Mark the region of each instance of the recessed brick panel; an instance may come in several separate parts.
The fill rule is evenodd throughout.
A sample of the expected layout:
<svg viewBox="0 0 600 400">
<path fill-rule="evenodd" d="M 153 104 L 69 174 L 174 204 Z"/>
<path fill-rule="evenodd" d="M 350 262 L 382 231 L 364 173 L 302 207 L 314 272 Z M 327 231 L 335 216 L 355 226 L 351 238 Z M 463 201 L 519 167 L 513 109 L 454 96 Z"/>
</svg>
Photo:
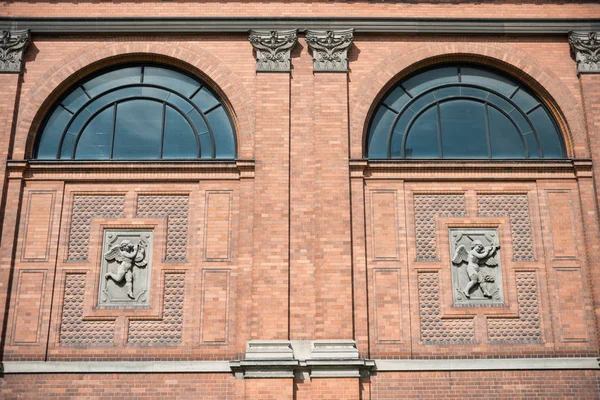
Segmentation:
<svg viewBox="0 0 600 400">
<path fill-rule="evenodd" d="M 52 228 L 52 220 L 53 216 L 55 192 L 38 192 L 30 191 L 27 207 L 27 214 L 25 218 L 25 232 L 23 244 L 22 261 L 46 261 L 48 255 L 50 236 Z"/>
<path fill-rule="evenodd" d="M 398 234 L 396 208 L 396 191 L 373 191 L 371 194 L 371 208 L 373 247 L 373 255 L 375 259 L 398 259 Z"/>
<path fill-rule="evenodd" d="M 558 296 L 560 319 L 563 341 L 583 341 L 587 340 L 587 331 L 586 314 L 583 307 L 584 303 L 583 295 L 582 274 L 579 268 L 564 268 L 556 269 L 556 284 Z"/>
<path fill-rule="evenodd" d="M 15 311 L 14 323 L 13 344 L 21 345 L 32 344 L 37 344 L 39 339 L 40 322 L 44 292 L 46 281 L 46 271 L 25 271 L 21 270 L 18 277 L 17 296 Z"/>
<path fill-rule="evenodd" d="M 374 284 L 377 340 L 380 342 L 398 341 L 402 341 L 402 324 L 400 288 L 400 269 L 374 269 Z"/>
<path fill-rule="evenodd" d="M 547 191 L 548 203 L 548 212 L 550 220 L 553 248 L 554 258 L 576 258 L 578 255 L 575 232 L 573 208 L 570 191 Z"/>
<path fill-rule="evenodd" d="M 205 239 L 205 259 L 211 261 L 225 261 L 229 259 L 231 219 L 231 192 L 206 192 L 206 199 Z"/>
<path fill-rule="evenodd" d="M 229 275 L 229 271 L 217 271 L 205 270 L 203 273 L 203 299 L 202 304 L 201 339 L 203 343 L 222 343 L 226 342 L 228 338 L 229 310 Z"/>
</svg>

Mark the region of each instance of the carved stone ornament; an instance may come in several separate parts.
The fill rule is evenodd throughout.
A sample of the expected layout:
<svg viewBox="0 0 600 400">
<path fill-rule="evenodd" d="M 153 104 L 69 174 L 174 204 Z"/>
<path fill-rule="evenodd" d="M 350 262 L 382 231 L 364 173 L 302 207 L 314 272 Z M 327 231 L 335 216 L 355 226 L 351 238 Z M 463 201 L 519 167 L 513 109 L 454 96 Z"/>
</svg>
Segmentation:
<svg viewBox="0 0 600 400">
<path fill-rule="evenodd" d="M 291 69 L 290 53 L 297 41 L 297 34 L 296 30 L 278 31 L 261 31 L 251 30 L 249 36 L 249 40 L 252 44 L 254 48 L 257 62 L 256 67 L 256 72 L 289 72 Z"/>
<path fill-rule="evenodd" d="M 315 31 L 307 30 L 306 35 L 306 40 L 312 51 L 313 59 L 313 68 L 314 72 L 348 72 L 348 67 L 347 52 L 354 39 L 353 33 L 353 29 L 346 30 L 326 31 Z"/>
<path fill-rule="evenodd" d="M 153 234 L 152 230 L 134 230 L 108 229 L 104 231 L 102 260 L 99 289 L 99 302 L 98 306 L 104 308 L 149 306 L 149 296 Z"/>
<path fill-rule="evenodd" d="M 450 245 L 452 265 L 452 281 L 454 305 L 460 307 L 503 306 L 504 302 L 502 274 L 500 263 L 500 247 L 498 239 L 498 232 L 496 228 L 462 228 L 460 229 L 450 229 Z"/>
<path fill-rule="evenodd" d="M 571 51 L 575 58 L 577 65 L 578 73 L 600 73 L 600 40 L 597 36 L 597 32 L 571 32 L 569 35 L 569 43 L 571 47 Z"/>
<path fill-rule="evenodd" d="M 0 41 L 0 73 L 20 73 L 21 71 L 23 55 L 30 41 L 30 35 L 28 30 L 14 31 L 4 30 L 2 33 L 2 38 Z"/>
</svg>

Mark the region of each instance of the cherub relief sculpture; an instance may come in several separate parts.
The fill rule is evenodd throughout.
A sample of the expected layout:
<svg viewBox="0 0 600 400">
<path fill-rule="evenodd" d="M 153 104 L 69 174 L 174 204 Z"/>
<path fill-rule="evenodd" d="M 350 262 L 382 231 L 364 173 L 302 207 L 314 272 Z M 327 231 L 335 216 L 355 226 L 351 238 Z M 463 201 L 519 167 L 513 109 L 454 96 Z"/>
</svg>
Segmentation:
<svg viewBox="0 0 600 400">
<path fill-rule="evenodd" d="M 125 279 L 127 291 L 127 296 L 132 299 L 136 299 L 133 293 L 133 267 L 144 268 L 147 266 L 146 252 L 147 242 L 142 239 L 135 245 L 125 238 L 120 244 L 112 247 L 104 256 L 107 261 L 117 261 L 119 264 L 116 272 L 107 272 L 104 277 L 107 280 L 111 279 L 117 283 L 121 283 Z"/>
<path fill-rule="evenodd" d="M 459 245 L 456 249 L 452 261 L 454 265 L 459 266 L 464 262 L 467 261 L 467 273 L 470 280 L 462 291 L 465 297 L 469 299 L 471 290 L 474 286 L 479 285 L 483 291 L 483 295 L 488 298 L 492 298 L 495 280 L 494 277 L 488 274 L 482 273 L 481 268 L 482 264 L 488 267 L 497 267 L 498 264 L 494 256 L 497 250 L 500 249 L 500 245 L 497 245 L 485 247 L 480 240 L 474 240 L 471 244 L 471 250 L 468 251 L 464 245 Z"/>
<path fill-rule="evenodd" d="M 502 276 L 499 253 L 500 247 L 498 243 L 498 228 L 464 228 L 458 229 L 450 228 L 450 251 L 452 266 L 452 281 L 454 305 L 466 307 L 491 306 L 504 306 L 504 298 Z"/>
</svg>

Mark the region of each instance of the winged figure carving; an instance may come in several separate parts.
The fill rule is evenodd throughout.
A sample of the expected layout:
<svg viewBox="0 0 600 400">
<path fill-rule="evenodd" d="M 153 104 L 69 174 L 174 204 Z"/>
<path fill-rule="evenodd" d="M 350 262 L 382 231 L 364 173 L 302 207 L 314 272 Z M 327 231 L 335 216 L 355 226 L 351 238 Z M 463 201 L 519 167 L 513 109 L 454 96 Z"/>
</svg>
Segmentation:
<svg viewBox="0 0 600 400">
<path fill-rule="evenodd" d="M 496 258 L 497 250 L 500 249 L 500 245 L 494 245 L 485 247 L 480 240 L 474 240 L 471 244 L 471 249 L 468 251 L 465 245 L 459 245 L 456 249 L 453 256 L 452 261 L 454 265 L 459 267 L 465 263 L 467 264 L 467 274 L 469 278 L 469 282 L 461 291 L 466 298 L 470 298 L 470 293 L 472 289 L 479 285 L 482 290 L 485 297 L 491 298 L 493 294 L 491 288 L 494 282 L 493 276 L 482 273 L 481 268 L 483 266 L 493 268 L 498 266 L 498 262 Z"/>
<path fill-rule="evenodd" d="M 119 283 L 125 279 L 127 291 L 127 296 L 134 300 L 133 287 L 133 267 L 143 268 L 147 266 L 148 262 L 146 258 L 146 249 L 148 245 L 146 241 L 141 239 L 138 244 L 134 245 L 130 241 L 125 239 L 118 245 L 111 247 L 109 251 L 104 254 L 106 261 L 115 261 L 119 264 L 116 272 L 108 272 L 104 275 L 106 280 L 112 279 L 114 282 Z"/>
</svg>

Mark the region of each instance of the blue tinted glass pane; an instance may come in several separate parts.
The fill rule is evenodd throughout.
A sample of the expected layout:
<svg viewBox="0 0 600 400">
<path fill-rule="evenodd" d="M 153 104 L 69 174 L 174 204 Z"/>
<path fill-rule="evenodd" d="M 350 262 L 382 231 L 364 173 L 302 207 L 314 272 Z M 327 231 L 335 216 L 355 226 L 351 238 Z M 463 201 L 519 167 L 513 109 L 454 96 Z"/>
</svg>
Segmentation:
<svg viewBox="0 0 600 400">
<path fill-rule="evenodd" d="M 418 98 L 411 103 L 409 103 L 409 105 L 410 109 L 416 113 L 418 113 L 422 110 L 429 107 L 430 106 L 437 101 L 436 100 L 436 99 L 432 93 L 428 93 L 428 94 Z"/>
<path fill-rule="evenodd" d="M 199 132 L 200 143 L 201 151 L 201 158 L 212 158 L 212 144 L 213 142 L 210 135 L 208 131 L 204 131 L 206 132 Z"/>
<path fill-rule="evenodd" d="M 433 92 L 432 93 L 435 99 L 439 100 L 455 96 L 459 96 L 461 92 L 461 88 L 459 87 L 449 87 L 445 88 L 442 88 L 438 89 Z"/>
<path fill-rule="evenodd" d="M 191 103 L 187 100 L 175 94 L 171 93 L 168 97 L 167 99 L 167 103 L 177 109 L 181 112 L 185 114 L 189 113 L 194 107 L 192 103 Z"/>
<path fill-rule="evenodd" d="M 141 73 L 141 67 L 131 67 L 112 71 L 99 76 L 87 82 L 83 85 L 92 98 L 110 89 L 127 84 L 140 83 Z"/>
<path fill-rule="evenodd" d="M 371 125 L 369 134 L 368 157 L 373 158 L 387 158 L 387 144 L 388 138 L 393 121 L 396 116 L 396 114 L 384 107 L 380 106 L 376 113 Z"/>
<path fill-rule="evenodd" d="M 163 158 L 197 158 L 197 142 L 193 130 L 183 116 L 167 105 L 166 111 L 165 130 L 163 148 Z"/>
<path fill-rule="evenodd" d="M 517 86 L 516 83 L 493 72 L 477 68 L 465 67 L 461 67 L 461 74 L 462 82 L 467 83 L 474 84 L 489 88 L 507 96 L 511 94 Z"/>
<path fill-rule="evenodd" d="M 545 158 L 559 158 L 566 157 L 563 150 L 562 139 L 560 134 L 557 130 L 555 125 L 552 121 L 544 108 L 541 107 L 528 114 L 535 127 L 541 141 L 544 155 Z"/>
<path fill-rule="evenodd" d="M 467 87 L 461 87 L 460 89 L 461 95 L 471 97 L 473 97 L 484 100 L 488 99 L 491 94 L 488 91 L 477 88 Z"/>
<path fill-rule="evenodd" d="M 525 139 L 528 149 L 529 154 L 529 158 L 539 158 L 539 156 L 538 149 L 539 149 L 537 141 L 534 134 L 533 133 L 529 133 L 524 135 Z"/>
<path fill-rule="evenodd" d="M 394 132 L 397 133 L 404 135 L 409 124 L 412 119 L 415 115 L 415 113 L 409 108 L 407 108 L 402 114 L 399 119 L 398 119 L 394 128 Z"/>
<path fill-rule="evenodd" d="M 437 120 L 437 111 L 436 107 L 432 107 L 421 115 L 413 125 L 409 132 L 406 143 L 405 158 L 436 158 L 439 156 L 438 147 Z"/>
<path fill-rule="evenodd" d="M 206 115 L 206 116 L 213 131 L 216 150 L 215 158 L 235 158 L 235 147 L 233 127 L 223 107 L 220 107 Z"/>
<path fill-rule="evenodd" d="M 485 119 L 485 112 L 484 105 L 473 101 L 463 100 L 455 100 L 440 104 L 440 109 L 442 141 L 443 158 L 488 158 L 488 152 Z"/>
<path fill-rule="evenodd" d="M 490 136 L 492 155 L 493 158 L 525 158 L 526 156 L 525 149 L 519 133 L 513 124 L 503 114 L 491 107 L 488 107 L 488 111 L 490 132 Z"/>
<path fill-rule="evenodd" d="M 71 159 L 73 154 L 74 147 L 74 143 L 76 139 L 76 135 L 71 133 L 67 133 L 64 137 L 60 158 L 63 159 Z"/>
<path fill-rule="evenodd" d="M 114 143 L 113 159 L 158 159 L 160 156 L 160 151 L 162 124 L 163 105 L 157 102 L 148 100 L 133 100 L 118 104 L 117 111 L 117 116 Z"/>
<path fill-rule="evenodd" d="M 61 107 L 58 106 L 48 121 L 40 139 L 39 146 L 38 144 L 37 158 L 42 159 L 56 159 L 59 144 L 63 131 L 71 117 L 71 114 Z"/>
<path fill-rule="evenodd" d="M 487 99 L 488 102 L 498 107 L 504 111 L 508 113 L 514 110 L 514 106 L 509 103 L 506 99 L 501 98 L 501 97 L 494 94 L 490 93 Z"/>
<path fill-rule="evenodd" d="M 401 158 L 401 151 L 402 143 L 404 135 L 402 134 L 394 133 L 392 137 L 391 146 L 391 157 L 394 158 Z"/>
<path fill-rule="evenodd" d="M 169 97 L 170 93 L 169 91 L 162 89 L 153 88 L 147 87 L 141 87 L 141 95 L 145 97 L 150 97 L 161 101 L 165 100 Z"/>
<path fill-rule="evenodd" d="M 396 111 L 400 111 L 406 104 L 410 100 L 410 96 L 407 95 L 402 88 L 396 87 L 386 98 L 383 102 Z"/>
<path fill-rule="evenodd" d="M 453 66 L 451 67 L 445 67 L 433 69 L 414 76 L 405 81 L 402 86 L 414 96 L 415 96 L 427 89 L 447 83 L 457 83 L 458 81 L 457 67 Z"/>
<path fill-rule="evenodd" d="M 521 88 L 515 94 L 512 99 L 523 111 L 527 111 L 533 107 L 538 104 L 538 101 L 531 96 L 531 95 Z"/>
<path fill-rule="evenodd" d="M 160 85 L 168 88 L 188 98 L 200 85 L 197 81 L 185 75 L 175 71 L 167 69 L 155 67 L 145 67 L 144 74 L 144 83 Z"/>
<path fill-rule="evenodd" d="M 70 110 L 75 112 L 85 103 L 89 100 L 89 98 L 82 89 L 78 87 L 63 100 L 62 104 Z"/>
<path fill-rule="evenodd" d="M 134 97 L 138 97 L 142 95 L 142 87 L 130 87 L 132 88 L 118 89 L 105 95 L 101 95 L 88 105 L 85 109 L 91 114 L 102 108 L 107 105 L 114 103 L 116 101 Z"/>
<path fill-rule="evenodd" d="M 202 88 L 192 99 L 193 103 L 197 105 L 203 112 L 213 107 L 219 103 L 219 102 L 212 93 L 205 88 Z"/>
<path fill-rule="evenodd" d="M 109 159 L 112 135 L 114 106 L 98 114 L 87 126 L 80 137 L 76 150 L 74 159 Z"/>
<path fill-rule="evenodd" d="M 86 123 L 94 115 L 86 109 L 81 110 L 72 120 L 68 128 L 68 132 L 73 135 L 77 136 Z"/>
<path fill-rule="evenodd" d="M 532 126 L 529 123 L 525 117 L 521 112 L 521 111 L 517 109 L 513 109 L 512 111 L 508 113 L 512 119 L 516 122 L 517 126 L 523 134 L 524 134 L 533 130 Z"/>
</svg>

